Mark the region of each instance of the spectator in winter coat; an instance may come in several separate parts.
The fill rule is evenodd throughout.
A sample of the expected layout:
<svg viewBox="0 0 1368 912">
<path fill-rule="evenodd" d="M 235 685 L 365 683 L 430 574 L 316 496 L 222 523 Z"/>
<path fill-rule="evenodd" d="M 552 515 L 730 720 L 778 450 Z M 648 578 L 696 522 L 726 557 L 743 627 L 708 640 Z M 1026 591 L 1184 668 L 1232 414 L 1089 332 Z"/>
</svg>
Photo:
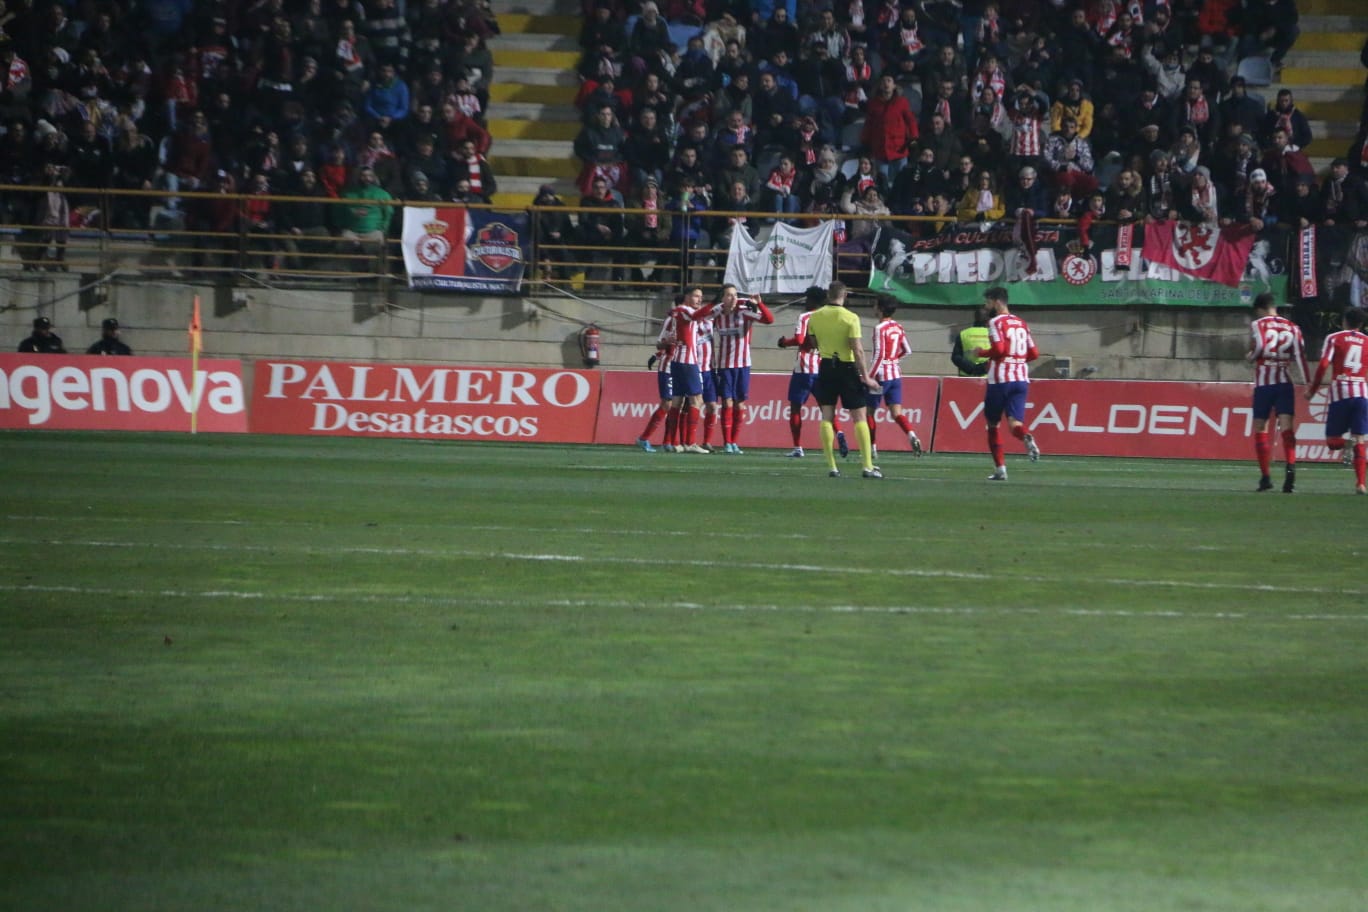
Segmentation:
<svg viewBox="0 0 1368 912">
<path fill-rule="evenodd" d="M 1360 229 L 1368 227 L 1368 184 L 1362 178 L 1350 173 L 1347 160 L 1343 158 L 1337 158 L 1332 163 L 1329 177 L 1320 191 L 1325 224 L 1330 226 L 1339 225 Z"/>
<path fill-rule="evenodd" d="M 1231 80 L 1229 95 L 1217 105 L 1218 116 L 1224 125 L 1235 123 L 1241 124 L 1243 132 L 1253 137 L 1258 137 L 1266 111 L 1261 103 L 1247 95 L 1245 77 L 1237 76 Z"/>
<path fill-rule="evenodd" d="M 1291 144 L 1304 152 L 1313 139 L 1308 120 L 1302 112 L 1296 108 L 1291 90 L 1284 89 L 1279 91 L 1274 106 L 1265 113 L 1258 136 L 1264 142 L 1271 140 L 1274 129 L 1281 128 L 1287 132 Z"/>
<path fill-rule="evenodd" d="M 1082 79 L 1076 77 L 1070 80 L 1064 95 L 1053 103 L 1050 109 L 1050 130 L 1056 133 L 1061 131 L 1063 119 L 1067 115 L 1073 116 L 1076 122 L 1078 135 L 1086 140 L 1090 140 L 1094 119 L 1094 106 L 1092 101 L 1084 96 Z"/>
<path fill-rule="evenodd" d="M 919 128 L 908 101 L 897 89 L 892 76 L 885 73 L 880 79 L 875 94 L 868 102 L 865 123 L 861 136 L 861 143 L 870 152 L 886 181 L 891 182 L 906 163 L 909 152 L 919 135 Z"/>
</svg>

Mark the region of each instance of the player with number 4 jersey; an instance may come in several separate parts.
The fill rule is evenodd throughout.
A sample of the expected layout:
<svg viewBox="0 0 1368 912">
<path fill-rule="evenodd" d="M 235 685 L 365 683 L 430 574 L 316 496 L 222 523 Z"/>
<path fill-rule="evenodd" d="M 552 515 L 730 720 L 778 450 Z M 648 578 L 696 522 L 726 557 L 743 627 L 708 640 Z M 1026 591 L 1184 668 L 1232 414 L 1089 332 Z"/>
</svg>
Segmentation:
<svg viewBox="0 0 1368 912">
<path fill-rule="evenodd" d="M 1270 473 L 1272 452 L 1269 430 L 1270 420 L 1275 416 L 1283 445 L 1285 464 L 1283 493 L 1291 493 L 1295 490 L 1296 442 L 1294 427 L 1295 411 L 1295 389 L 1292 378 L 1292 367 L 1299 369 L 1302 380 L 1309 379 L 1302 333 L 1295 323 L 1277 314 L 1274 296 L 1264 292 L 1254 302 L 1255 319 L 1251 323 L 1250 349 L 1247 358 L 1254 364 L 1255 374 L 1253 397 L 1253 427 L 1255 450 L 1261 473 L 1257 491 L 1261 492 L 1273 489 Z"/>
<path fill-rule="evenodd" d="M 1326 419 L 1326 443 L 1332 451 L 1344 448 L 1349 440 L 1353 445 L 1352 462 L 1356 480 L 1356 494 L 1366 494 L 1365 477 L 1366 471 L 1365 442 L 1368 438 L 1368 350 L 1368 336 L 1362 332 L 1365 321 L 1365 311 L 1352 307 L 1343 312 L 1342 330 L 1326 337 L 1318 366 L 1305 395 L 1309 401 L 1327 380 L 1330 399 Z"/>
<path fill-rule="evenodd" d="M 1029 378 L 1028 363 L 1038 358 L 1038 351 L 1026 323 L 1019 317 L 1009 312 L 1007 290 L 1000 286 L 989 289 L 984 296 L 986 311 L 993 315 L 988 322 L 990 348 L 977 350 L 973 355 L 990 359 L 984 410 L 989 448 L 996 468 L 989 481 L 1007 481 L 1007 473 L 999 430 L 1000 421 L 1005 414 L 1011 434 L 1022 441 L 1032 462 L 1040 458 L 1040 451 L 1032 435 L 1026 432 L 1024 422 Z"/>
</svg>

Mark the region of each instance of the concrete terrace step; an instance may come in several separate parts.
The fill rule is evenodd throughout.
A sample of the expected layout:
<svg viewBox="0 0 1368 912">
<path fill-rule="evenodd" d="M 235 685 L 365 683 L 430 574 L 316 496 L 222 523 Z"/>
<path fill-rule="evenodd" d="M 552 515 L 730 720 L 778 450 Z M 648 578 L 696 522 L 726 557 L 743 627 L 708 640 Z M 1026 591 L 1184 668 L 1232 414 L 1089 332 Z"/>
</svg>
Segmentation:
<svg viewBox="0 0 1368 912">
<path fill-rule="evenodd" d="M 1338 124 L 1335 132 L 1342 135 L 1347 131 L 1351 132 L 1356 130 L 1362 108 L 1362 99 L 1333 101 L 1325 101 L 1303 100 L 1297 88 L 1292 88 L 1297 107 L 1311 120 L 1326 121 Z M 1276 92 L 1272 92 L 1265 96 L 1271 100 L 1276 96 Z"/>
<path fill-rule="evenodd" d="M 1302 36 L 1297 42 L 1311 33 L 1321 34 L 1328 33 L 1346 33 L 1355 32 L 1360 33 L 1360 41 L 1362 33 L 1368 32 L 1368 16 L 1363 13 L 1368 12 L 1363 5 L 1359 4 L 1355 15 L 1336 15 L 1332 14 L 1302 15 L 1298 18 Z"/>
<path fill-rule="evenodd" d="M 536 177 L 499 176 L 498 180 L 499 190 L 494 199 L 495 203 L 501 206 L 524 208 L 531 205 L 543 184 L 551 184 L 564 202 L 572 204 L 579 200 L 581 194 L 573 181 L 565 179 L 553 180 Z"/>
<path fill-rule="evenodd" d="M 523 34 L 504 34 L 487 42 L 496 59 L 502 51 L 575 53 L 577 62 L 581 52 L 576 37 L 549 33 L 527 33 Z"/>
<path fill-rule="evenodd" d="M 496 17 L 502 32 L 500 39 L 518 34 L 535 33 L 545 33 L 563 36 L 578 36 L 583 26 L 584 21 L 580 16 L 566 15 L 533 15 L 522 13 L 505 13 L 499 12 Z"/>
<path fill-rule="evenodd" d="M 1357 88 L 1362 88 L 1365 71 L 1362 67 L 1330 67 L 1292 66 L 1284 66 L 1281 76 L 1283 83 L 1290 86 L 1347 86 Z"/>
<path fill-rule="evenodd" d="M 1295 48 L 1284 57 L 1284 63 L 1287 70 L 1304 67 L 1346 69 L 1357 69 L 1360 74 L 1364 73 L 1359 61 L 1358 51 L 1338 51 L 1304 50 Z"/>
<path fill-rule="evenodd" d="M 1301 85 L 1284 82 L 1261 87 L 1250 87 L 1251 92 L 1262 94 L 1269 103 L 1273 102 L 1278 92 L 1284 89 L 1291 91 L 1298 106 L 1305 110 L 1309 104 L 1325 104 L 1348 103 L 1361 104 L 1363 96 L 1361 85 Z M 1333 120 L 1337 117 L 1319 117 L 1319 119 Z M 1285 70 L 1283 76 L 1289 75 L 1290 70 Z M 1313 116 L 1308 112 L 1308 117 Z"/>
<path fill-rule="evenodd" d="M 577 121 L 552 120 L 502 119 L 502 109 L 492 105 L 487 126 L 488 131 L 495 140 L 556 140 L 573 141 L 582 126 Z"/>
<path fill-rule="evenodd" d="M 490 90 L 498 89 L 500 85 L 543 86 L 557 86 L 568 87 L 577 90 L 580 83 L 572 65 L 568 68 L 554 68 L 549 65 L 545 66 L 525 65 L 500 67 L 496 61 L 495 81 Z M 574 92 L 570 94 L 573 99 Z"/>
<path fill-rule="evenodd" d="M 1354 15 L 1362 10 L 1362 0 L 1298 0 L 1297 7 L 1302 17 L 1333 15 Z"/>
<path fill-rule="evenodd" d="M 1309 119 L 1308 123 L 1314 137 L 1319 141 L 1347 144 L 1355 138 L 1357 129 L 1356 121 L 1331 121 L 1317 119 L 1313 120 Z"/>
<path fill-rule="evenodd" d="M 1295 48 L 1300 51 L 1327 51 L 1360 52 L 1364 42 L 1364 35 L 1368 30 L 1368 24 L 1358 27 L 1326 28 L 1322 31 L 1309 31 L 1303 19 L 1303 30 L 1296 43 Z M 1367 23 L 1368 20 L 1353 20 Z"/>
<path fill-rule="evenodd" d="M 549 84 L 545 85 L 534 85 L 496 81 L 490 88 L 491 102 L 511 102 L 555 106 L 569 106 L 573 111 L 573 103 L 578 90 L 578 84 L 566 85 Z M 497 74 L 501 79 L 504 74 Z"/>
<path fill-rule="evenodd" d="M 489 158 L 496 175 L 536 178 L 543 182 L 559 179 L 573 180 L 578 177 L 581 166 L 573 154 L 572 144 L 567 141 L 561 142 L 545 140 L 511 139 L 497 141 L 491 148 Z"/>
<path fill-rule="evenodd" d="M 505 79 L 510 78 L 502 68 L 533 68 L 572 71 L 578 65 L 581 54 L 577 51 L 521 50 L 504 48 L 495 42 L 491 42 L 491 50 L 498 78 Z"/>
<path fill-rule="evenodd" d="M 581 8 L 579 0 L 507 0 L 496 5 L 495 12 L 502 27 L 504 17 L 511 14 L 516 15 L 550 16 L 578 18 Z"/>
<path fill-rule="evenodd" d="M 502 101 L 491 104 L 489 115 L 494 119 L 509 120 L 529 120 L 555 122 L 581 122 L 581 112 L 569 103 L 545 103 Z"/>
</svg>

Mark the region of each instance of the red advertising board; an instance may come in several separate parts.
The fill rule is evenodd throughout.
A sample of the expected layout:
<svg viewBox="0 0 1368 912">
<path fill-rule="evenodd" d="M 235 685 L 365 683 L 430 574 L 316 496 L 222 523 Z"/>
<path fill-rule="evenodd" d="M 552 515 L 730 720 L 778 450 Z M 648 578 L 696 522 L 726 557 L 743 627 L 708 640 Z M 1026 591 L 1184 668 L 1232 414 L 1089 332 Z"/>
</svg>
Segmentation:
<svg viewBox="0 0 1368 912">
<path fill-rule="evenodd" d="M 106 357 L 71 355 L 0 354 L 0 429 L 32 429 L 162 431 L 190 431 L 190 413 L 197 389 L 199 396 L 197 431 L 242 433 L 247 431 L 246 400 L 239 361 L 200 359 L 198 377 L 192 377 L 190 358 Z"/>
<path fill-rule="evenodd" d="M 599 372 L 518 368 L 429 366 L 264 360 L 255 364 L 251 428 L 256 433 L 515 441 L 519 442 L 592 443 L 600 383 Z"/>
<path fill-rule="evenodd" d="M 1150 381 L 1044 380 L 1031 383 L 1025 422 L 1046 454 L 1068 455 L 1224 459 L 1252 458 L 1252 385 L 1243 383 L 1191 383 Z M 985 380 L 949 377 L 943 381 L 933 449 L 944 452 L 986 452 L 985 426 L 982 411 Z M 1323 460 L 1323 427 L 1318 438 L 1314 437 L 1316 425 L 1309 424 L 1298 432 L 1298 458 Z M 1317 409 L 1298 415 L 1298 421 L 1313 421 Z M 1299 401 L 1299 414 L 1306 404 Z"/>
<path fill-rule="evenodd" d="M 631 444 L 641 435 L 659 401 L 655 371 L 610 372 L 603 374 L 602 402 L 599 408 L 595 443 Z M 791 374 L 752 374 L 746 425 L 737 437 L 741 447 L 765 447 L 789 449 L 793 446 L 788 419 L 788 389 Z M 903 380 L 903 407 L 919 437 L 925 442 L 930 440 L 936 408 L 939 379 L 926 377 L 908 377 Z M 882 452 L 904 451 L 909 449 L 906 437 L 891 421 L 886 408 L 881 407 L 875 415 L 879 422 L 877 443 Z M 810 398 L 803 408 L 802 446 L 819 450 L 819 410 L 815 401 Z M 847 431 L 851 428 L 849 412 L 838 410 L 838 426 Z M 664 430 L 663 425 L 655 433 L 652 443 L 660 444 Z M 712 440 L 716 444 L 721 442 L 720 424 Z M 854 435 L 848 435 L 851 447 L 855 446 Z"/>
</svg>

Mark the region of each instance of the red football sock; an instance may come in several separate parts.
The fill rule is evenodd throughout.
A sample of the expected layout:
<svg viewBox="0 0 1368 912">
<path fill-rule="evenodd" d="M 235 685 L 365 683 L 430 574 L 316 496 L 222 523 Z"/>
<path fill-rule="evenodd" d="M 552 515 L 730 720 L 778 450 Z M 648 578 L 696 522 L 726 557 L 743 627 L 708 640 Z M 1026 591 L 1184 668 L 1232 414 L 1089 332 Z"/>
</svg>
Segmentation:
<svg viewBox="0 0 1368 912">
<path fill-rule="evenodd" d="M 738 402 L 733 405 L 731 409 L 731 424 L 732 428 L 731 441 L 734 445 L 739 437 L 739 431 L 744 425 L 744 421 L 743 404 Z"/>
<path fill-rule="evenodd" d="M 734 437 L 733 414 L 733 410 L 723 404 L 721 412 L 722 435 L 724 445 L 730 445 L 733 441 Z"/>
<path fill-rule="evenodd" d="M 1010 433 L 1017 439 L 1022 440 L 1026 435 L 1025 427 L 1024 424 L 1018 424 L 1010 427 Z"/>
<path fill-rule="evenodd" d="M 794 447 L 800 447 L 802 421 L 801 406 L 790 403 L 789 424 Z"/>
<path fill-rule="evenodd" d="M 1288 429 L 1281 432 L 1284 454 L 1285 464 L 1290 467 L 1296 465 L 1296 438 L 1294 430 Z"/>
<path fill-rule="evenodd" d="M 1365 478 L 1368 473 L 1368 446 L 1363 443 L 1357 443 L 1354 447 L 1353 467 L 1355 472 L 1357 485 L 1362 486 L 1366 484 Z"/>
<path fill-rule="evenodd" d="M 685 446 L 690 446 L 695 444 L 697 439 L 698 428 L 700 420 L 700 412 L 698 408 L 691 406 L 685 412 L 684 420 L 683 441 Z"/>
<path fill-rule="evenodd" d="M 909 433 L 913 431 L 913 427 L 906 413 L 900 413 L 894 417 L 894 420 L 905 433 Z"/>
<path fill-rule="evenodd" d="M 866 423 L 869 431 L 871 444 L 872 445 L 876 444 L 876 421 L 873 414 L 868 414 L 866 418 Z"/>
<path fill-rule="evenodd" d="M 1268 433 L 1266 432 L 1259 432 L 1254 435 L 1256 456 L 1260 467 L 1261 474 L 1266 476 L 1270 473 L 1271 453 L 1271 446 Z"/>
<path fill-rule="evenodd" d="M 666 416 L 668 409 L 664 408 L 658 407 L 652 415 L 643 433 L 640 435 L 641 439 L 649 440 Z"/>
<path fill-rule="evenodd" d="M 718 413 L 714 411 L 710 411 L 705 414 L 703 422 L 703 432 L 702 443 L 705 445 L 710 445 L 711 437 L 717 423 Z"/>
<path fill-rule="evenodd" d="M 1000 440 L 999 428 L 995 426 L 989 427 L 987 433 L 989 449 L 996 467 L 1004 467 L 1004 450 Z"/>
<path fill-rule="evenodd" d="M 681 409 L 672 405 L 668 411 L 666 420 L 665 445 L 677 445 L 679 438 L 679 424 Z"/>
</svg>

